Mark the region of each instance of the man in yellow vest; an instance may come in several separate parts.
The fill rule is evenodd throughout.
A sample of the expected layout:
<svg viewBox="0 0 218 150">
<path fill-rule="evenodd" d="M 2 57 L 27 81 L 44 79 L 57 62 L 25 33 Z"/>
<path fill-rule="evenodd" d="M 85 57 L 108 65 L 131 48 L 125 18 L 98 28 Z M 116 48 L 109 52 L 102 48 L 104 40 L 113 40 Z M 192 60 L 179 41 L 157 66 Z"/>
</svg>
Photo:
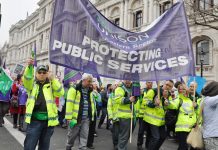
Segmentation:
<svg viewBox="0 0 218 150">
<path fill-rule="evenodd" d="M 155 94 L 154 99 L 145 99 L 146 106 L 145 107 L 144 116 L 143 120 L 149 124 L 148 127 L 150 135 L 148 139 L 145 140 L 149 140 L 148 147 L 147 149 L 150 150 L 159 150 L 159 149 L 163 143 L 166 137 L 165 124 L 165 112 L 163 104 L 165 104 L 164 103 L 161 98 L 163 93 L 163 91 L 170 91 L 173 87 L 174 83 L 172 80 L 168 80 L 160 89 L 160 100 L 157 96 L 158 93 L 156 91 Z"/>
<path fill-rule="evenodd" d="M 115 89 L 115 100 L 118 105 L 118 111 L 117 116 L 119 120 L 119 128 L 118 145 L 118 150 L 127 150 L 127 145 L 130 134 L 130 126 L 132 114 L 131 111 L 131 103 L 135 101 L 135 97 L 130 95 L 132 94 L 132 82 L 128 80 L 124 80 L 123 85 Z"/>
<path fill-rule="evenodd" d="M 53 75 L 48 73 L 48 68 L 42 64 L 37 67 L 36 78 L 34 82 L 34 74 L 33 61 L 32 59 L 28 61 L 28 65 L 25 70 L 23 77 L 23 83 L 28 93 L 28 99 L 26 105 L 26 117 L 25 121 L 28 125 L 27 126 L 26 137 L 24 143 L 24 150 L 34 150 L 38 142 L 38 149 L 49 150 L 50 139 L 54 131 L 54 126 L 58 125 L 58 113 L 57 107 L 55 103 L 55 97 L 59 97 L 64 95 L 64 90 L 61 85 L 59 81 L 55 79 Z"/>
<path fill-rule="evenodd" d="M 94 117 L 95 109 L 94 101 L 91 87 L 93 78 L 92 75 L 91 75 L 84 73 L 82 77 L 82 79 L 79 84 L 77 84 L 75 88 L 71 87 L 68 92 L 67 96 L 66 109 L 66 113 L 65 118 L 68 120 L 69 124 L 67 139 L 66 150 L 71 150 L 77 137 L 79 136 L 79 149 L 81 150 L 85 150 L 87 145 L 88 136 L 89 130 L 89 123 L 90 121 L 94 121 Z"/>
<path fill-rule="evenodd" d="M 112 131 L 112 139 L 114 147 L 114 150 L 117 150 L 118 148 L 118 144 L 119 128 L 119 121 L 117 117 L 118 106 L 120 105 L 116 104 L 115 99 L 115 92 L 114 94 L 115 89 L 119 86 L 116 84 L 115 84 L 113 85 L 112 86 L 113 89 L 109 96 L 107 107 L 108 115 L 108 119 L 109 119 L 112 126 L 111 133 Z"/>
</svg>

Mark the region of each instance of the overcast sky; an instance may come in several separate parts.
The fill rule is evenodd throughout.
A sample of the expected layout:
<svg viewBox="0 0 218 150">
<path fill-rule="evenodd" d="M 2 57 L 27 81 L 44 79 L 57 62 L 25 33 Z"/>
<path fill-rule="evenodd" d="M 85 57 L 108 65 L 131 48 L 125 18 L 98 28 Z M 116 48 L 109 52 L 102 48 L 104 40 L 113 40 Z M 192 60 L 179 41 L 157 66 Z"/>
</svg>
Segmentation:
<svg viewBox="0 0 218 150">
<path fill-rule="evenodd" d="M 0 0 L 1 6 L 1 12 L 2 16 L 0 30 L 0 48 L 2 47 L 5 42 L 9 40 L 9 30 L 11 26 L 11 25 L 16 23 L 20 20 L 23 20 L 27 17 L 27 11 L 29 15 L 35 11 L 38 7 L 37 2 L 40 0 Z"/>
</svg>

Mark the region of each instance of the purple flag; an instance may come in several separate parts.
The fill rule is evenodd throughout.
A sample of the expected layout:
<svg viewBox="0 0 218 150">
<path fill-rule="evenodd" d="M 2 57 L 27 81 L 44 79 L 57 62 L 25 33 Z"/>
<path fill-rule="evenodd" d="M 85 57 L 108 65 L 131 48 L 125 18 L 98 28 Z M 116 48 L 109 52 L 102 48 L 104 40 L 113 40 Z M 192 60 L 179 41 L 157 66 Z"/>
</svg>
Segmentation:
<svg viewBox="0 0 218 150">
<path fill-rule="evenodd" d="M 74 82 L 81 79 L 82 77 L 81 73 L 77 71 L 67 68 L 65 68 L 64 73 L 64 84 L 66 85 L 70 83 L 68 82 Z"/>
<path fill-rule="evenodd" d="M 143 32 L 137 33 L 131 32 L 116 26 L 106 18 L 87 0 L 72 0 L 65 3 L 61 0 L 56 0 L 55 8 L 52 23 L 50 42 L 50 62 L 56 64 L 79 71 L 89 73 L 98 76 L 98 75 L 111 78 L 131 80 L 150 81 L 164 80 L 176 78 L 187 75 L 194 75 L 194 60 L 191 40 L 183 2 L 180 1 L 174 5 L 166 12 L 162 15 Z"/>
<path fill-rule="evenodd" d="M 133 82 L 132 85 L 132 96 L 140 97 L 139 96 L 141 95 L 140 88 L 140 83 L 138 82 Z"/>
<path fill-rule="evenodd" d="M 19 105 L 25 105 L 28 97 L 26 90 L 24 87 L 25 86 L 20 86 L 18 91 L 18 95 Z"/>
</svg>

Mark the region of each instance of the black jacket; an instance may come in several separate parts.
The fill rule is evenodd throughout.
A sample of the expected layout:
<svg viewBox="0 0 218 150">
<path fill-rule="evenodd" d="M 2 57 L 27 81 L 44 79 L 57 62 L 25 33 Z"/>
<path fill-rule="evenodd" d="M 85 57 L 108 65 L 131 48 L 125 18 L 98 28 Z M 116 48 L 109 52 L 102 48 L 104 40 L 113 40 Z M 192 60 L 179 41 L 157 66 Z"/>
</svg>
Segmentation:
<svg viewBox="0 0 218 150">
<path fill-rule="evenodd" d="M 47 78 L 46 80 L 43 84 L 38 81 L 36 81 L 36 85 L 37 84 L 39 85 L 39 89 L 35 104 L 33 112 L 47 112 L 46 100 L 45 99 L 43 91 L 43 87 L 44 85 L 49 83 L 49 81 Z"/>
<path fill-rule="evenodd" d="M 108 98 L 106 89 L 105 91 L 103 91 L 99 94 L 101 94 L 102 106 L 103 108 L 107 108 Z"/>
<path fill-rule="evenodd" d="M 80 123 L 82 120 L 82 116 L 84 104 L 84 101 L 82 91 L 82 80 L 80 83 L 76 85 L 76 89 L 77 93 L 79 91 L 81 93 L 81 97 L 79 107 L 79 109 L 77 121 L 78 122 Z M 91 103 L 90 94 L 92 91 L 92 89 L 90 88 L 88 88 L 88 116 L 91 122 L 92 114 L 92 110 Z"/>
</svg>

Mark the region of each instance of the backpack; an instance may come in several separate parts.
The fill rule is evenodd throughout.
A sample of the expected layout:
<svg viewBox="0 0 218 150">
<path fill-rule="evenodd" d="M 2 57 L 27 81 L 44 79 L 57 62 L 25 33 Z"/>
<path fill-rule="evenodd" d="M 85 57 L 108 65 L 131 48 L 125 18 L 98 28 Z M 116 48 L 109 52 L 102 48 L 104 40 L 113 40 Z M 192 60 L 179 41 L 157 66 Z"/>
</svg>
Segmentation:
<svg viewBox="0 0 218 150">
<path fill-rule="evenodd" d="M 166 126 L 175 126 L 175 125 L 177 121 L 180 109 L 180 107 L 181 107 L 183 102 L 181 98 L 180 101 L 178 109 L 170 109 L 166 110 L 165 118 L 165 122 Z"/>
</svg>

